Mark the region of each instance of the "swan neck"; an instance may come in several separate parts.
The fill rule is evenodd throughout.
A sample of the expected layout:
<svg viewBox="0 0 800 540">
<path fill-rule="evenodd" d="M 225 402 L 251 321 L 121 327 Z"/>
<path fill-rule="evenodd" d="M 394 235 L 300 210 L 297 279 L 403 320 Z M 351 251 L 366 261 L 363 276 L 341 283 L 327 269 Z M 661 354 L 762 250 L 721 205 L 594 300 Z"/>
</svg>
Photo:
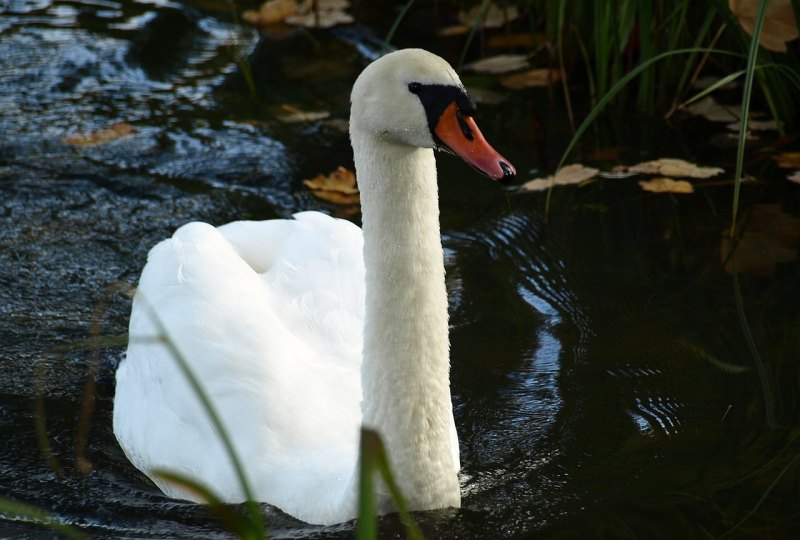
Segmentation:
<svg viewBox="0 0 800 540">
<path fill-rule="evenodd" d="M 449 349 L 447 299 L 443 256 L 439 225 L 438 192 L 434 154 L 431 149 L 411 147 L 361 135 L 356 131 L 351 135 L 361 191 L 366 277 L 366 303 L 362 373 L 362 410 L 364 426 L 378 430 L 383 440 L 395 474 L 412 507 L 420 509 L 460 505 L 460 497 L 457 476 L 457 451 L 449 382 Z"/>
</svg>

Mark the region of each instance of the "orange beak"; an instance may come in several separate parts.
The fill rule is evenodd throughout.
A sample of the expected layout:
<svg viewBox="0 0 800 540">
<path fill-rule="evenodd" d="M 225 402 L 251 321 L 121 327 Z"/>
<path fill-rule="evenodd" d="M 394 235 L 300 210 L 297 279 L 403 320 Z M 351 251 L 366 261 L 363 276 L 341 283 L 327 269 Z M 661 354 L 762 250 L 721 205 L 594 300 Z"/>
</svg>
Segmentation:
<svg viewBox="0 0 800 540">
<path fill-rule="evenodd" d="M 444 146 L 462 159 L 478 171 L 491 178 L 505 182 L 509 182 L 516 173 L 515 168 L 504 158 L 486 141 L 472 117 L 463 114 L 455 102 L 447 107 L 439 119 L 434 129 L 435 134 Z"/>
</svg>

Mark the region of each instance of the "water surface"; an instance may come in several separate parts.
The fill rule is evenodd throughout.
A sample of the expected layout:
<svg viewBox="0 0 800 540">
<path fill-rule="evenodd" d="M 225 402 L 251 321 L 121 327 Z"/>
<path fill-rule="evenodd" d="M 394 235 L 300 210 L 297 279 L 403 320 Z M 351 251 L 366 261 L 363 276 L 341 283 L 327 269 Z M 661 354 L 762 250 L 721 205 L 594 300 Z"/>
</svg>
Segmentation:
<svg viewBox="0 0 800 540">
<path fill-rule="evenodd" d="M 543 195 L 507 190 L 480 177 L 449 156 L 440 156 L 442 222 L 451 310 L 452 388 L 462 452 L 464 509 L 417 515 L 430 538 L 638 536 L 668 538 L 723 534 L 756 509 L 733 537 L 787 537 L 797 529 L 797 366 L 799 301 L 796 222 L 800 201 L 796 188 L 776 180 L 744 188 L 742 210 L 751 225 L 765 211 L 790 231 L 760 231 L 787 249 L 783 262 L 734 275 L 721 250 L 730 219 L 731 186 L 706 186 L 692 196 L 645 195 L 632 180 L 605 180 L 555 191 L 547 221 Z M 227 13 L 175 2 L 42 0 L 5 3 L 0 23 L 0 435 L 0 495 L 41 507 L 99 537 L 217 537 L 227 533 L 203 507 L 167 499 L 125 459 L 110 430 L 114 372 L 123 354 L 130 300 L 108 289 L 118 283 L 135 284 L 149 248 L 185 222 L 286 217 L 299 210 L 342 211 L 312 197 L 301 180 L 352 162 L 347 136 L 336 122 L 282 123 L 280 104 L 330 112 L 333 120 L 347 119 L 349 85 L 375 52 L 375 30 L 362 26 L 271 40 L 230 21 Z M 542 91 L 514 95 L 498 106 L 481 105 L 477 118 L 488 138 L 516 165 L 523 179 L 553 165 L 568 136 L 558 96 Z M 612 116 L 581 148 L 579 158 L 607 145 L 627 146 L 626 159 L 679 156 L 732 170 L 733 150 L 708 146 L 718 129 L 693 119 L 668 125 Z M 274 537 L 350 538 L 353 524 L 327 528 L 308 526 L 265 506 L 264 512 Z M 94 383 L 95 409 L 88 440 L 89 475 L 76 472 L 74 450 L 87 372 Z M 132 136 L 88 149 L 64 144 L 62 137 L 124 121 L 135 126 Z M 44 528 L 1 512 L 0 534 L 37 536 Z M 86 343 L 99 305 L 103 304 L 101 334 L 109 341 L 95 363 Z M 241 57 L 251 64 L 258 96 L 251 96 L 240 71 Z M 543 141 L 522 111 L 534 111 L 549 128 Z M 51 447 L 50 466 L 37 431 L 37 418 Z M 419 44 L 413 28 L 397 36 L 404 45 Z M 394 535 L 401 528 L 390 516 L 382 524 Z M 452 44 L 424 43 L 451 56 Z M 758 170 L 768 177 L 776 171 L 763 164 Z"/>
</svg>

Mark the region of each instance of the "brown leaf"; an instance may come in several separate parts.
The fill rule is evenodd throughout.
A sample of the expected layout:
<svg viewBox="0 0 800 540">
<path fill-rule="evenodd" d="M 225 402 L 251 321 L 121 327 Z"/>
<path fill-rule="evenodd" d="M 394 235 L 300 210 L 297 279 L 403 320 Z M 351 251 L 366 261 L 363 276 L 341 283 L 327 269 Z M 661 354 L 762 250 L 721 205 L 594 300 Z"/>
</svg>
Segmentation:
<svg viewBox="0 0 800 540">
<path fill-rule="evenodd" d="M 761 204 L 755 206 L 752 214 L 747 222 L 747 226 L 738 242 L 732 242 L 726 233 L 723 237 L 721 247 L 721 256 L 729 273 L 736 271 L 762 276 L 770 276 L 774 274 L 776 264 L 797 261 L 797 243 L 800 238 L 800 219 L 785 213 L 779 204 Z"/>
<path fill-rule="evenodd" d="M 437 31 L 437 35 L 444 37 L 449 37 L 461 35 L 466 34 L 470 31 L 470 27 L 466 25 L 462 24 L 454 25 L 447 26 L 442 28 Z"/>
<path fill-rule="evenodd" d="M 465 13 L 460 13 L 459 17 L 462 23 L 469 27 L 479 25 L 485 28 L 500 28 L 513 21 L 519 17 L 519 11 L 514 5 L 507 5 L 503 7 L 498 7 L 495 3 L 491 3 L 488 8 L 483 18 L 481 18 L 482 10 L 482 5 L 476 6 Z"/>
<path fill-rule="evenodd" d="M 786 43 L 798 38 L 798 32 L 797 23 L 793 9 L 791 0 L 770 0 L 767 6 L 759 42 L 762 47 L 775 52 L 787 52 Z M 759 5 L 761 0 L 729 0 L 729 7 L 740 23 L 742 27 L 748 34 L 752 35 Z"/>
<path fill-rule="evenodd" d="M 531 191 L 542 191 L 548 189 L 554 185 L 562 185 L 579 184 L 588 180 L 594 177 L 599 173 L 598 169 L 583 166 L 582 164 L 572 164 L 563 167 L 557 172 L 555 176 L 551 176 L 541 179 L 536 179 L 529 181 L 522 185 L 522 188 Z"/>
<path fill-rule="evenodd" d="M 693 187 L 687 180 L 676 180 L 664 177 L 658 177 L 648 180 L 642 180 L 638 182 L 642 189 L 649 192 L 658 193 L 677 193 L 686 194 L 695 192 Z"/>
<path fill-rule="evenodd" d="M 287 104 L 282 104 L 280 108 L 282 112 L 277 117 L 278 120 L 285 123 L 297 123 L 312 122 L 326 119 L 330 116 L 330 112 L 326 111 L 304 111 Z"/>
<path fill-rule="evenodd" d="M 489 57 L 473 62 L 464 66 L 464 69 L 482 73 L 497 74 L 520 70 L 529 67 L 528 59 L 526 55 L 512 54 L 504 54 Z"/>
<path fill-rule="evenodd" d="M 344 12 L 349 6 L 348 0 L 316 0 L 316 10 L 314 10 L 314 2 L 311 0 L 306 0 L 299 8 L 297 14 L 289 16 L 285 20 L 288 24 L 310 28 L 330 28 L 342 24 L 350 24 L 355 20 L 351 15 Z"/>
<path fill-rule="evenodd" d="M 487 45 L 491 48 L 497 49 L 502 48 L 530 48 L 534 46 L 535 42 L 535 37 L 533 33 L 527 32 L 529 33 L 515 33 L 511 34 L 505 33 L 500 33 L 489 36 L 487 40 Z"/>
<path fill-rule="evenodd" d="M 797 170 L 787 176 L 787 179 L 791 181 L 796 183 L 800 183 L 800 170 Z"/>
<path fill-rule="evenodd" d="M 524 88 L 537 87 L 547 87 L 559 81 L 561 77 L 561 70 L 545 68 L 539 68 L 508 76 L 502 79 L 500 84 L 504 87 L 513 90 L 519 90 Z"/>
<path fill-rule="evenodd" d="M 684 160 L 671 158 L 660 159 L 641 163 L 628 168 L 629 171 L 644 174 L 649 174 L 673 177 L 686 177 L 698 179 L 702 179 L 709 178 L 725 171 L 723 169 L 714 167 L 700 167 Z"/>
<path fill-rule="evenodd" d="M 282 22 L 288 17 L 295 14 L 299 8 L 296 0 L 269 0 L 260 6 L 259 10 L 247 10 L 242 13 L 242 19 L 248 23 L 257 26 L 266 26 Z"/>
<path fill-rule="evenodd" d="M 800 168 L 800 152 L 786 152 L 773 156 L 779 167 L 784 168 Z"/>
<path fill-rule="evenodd" d="M 312 179 L 304 180 L 303 183 L 312 190 L 315 197 L 325 201 L 340 205 L 349 205 L 358 204 L 360 199 L 359 193 L 354 172 L 339 165 L 335 171 L 328 175 L 319 174 Z"/>
<path fill-rule="evenodd" d="M 70 136 L 62 138 L 62 142 L 77 146 L 92 147 L 108 143 L 135 133 L 135 128 L 130 124 L 126 122 L 119 122 L 111 125 L 109 128 L 83 132 L 77 132 Z"/>
</svg>

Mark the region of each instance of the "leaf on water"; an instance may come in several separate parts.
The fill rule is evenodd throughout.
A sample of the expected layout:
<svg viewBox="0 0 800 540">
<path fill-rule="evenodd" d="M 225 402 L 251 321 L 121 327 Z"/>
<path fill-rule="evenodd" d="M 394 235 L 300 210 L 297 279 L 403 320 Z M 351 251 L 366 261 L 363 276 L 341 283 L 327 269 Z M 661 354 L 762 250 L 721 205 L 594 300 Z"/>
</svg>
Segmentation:
<svg viewBox="0 0 800 540">
<path fill-rule="evenodd" d="M 778 131 L 778 126 L 776 120 L 767 120 L 763 121 L 750 119 L 748 122 L 747 127 L 748 131 L 756 132 L 761 131 Z M 734 132 L 739 132 L 741 125 L 739 121 L 725 125 L 726 128 Z"/>
<path fill-rule="evenodd" d="M 335 171 L 328 175 L 319 174 L 312 179 L 307 179 L 302 182 L 311 189 L 313 195 L 319 199 L 339 205 L 356 205 L 360 203 L 359 191 L 356 184 L 356 180 L 354 172 L 346 168 L 339 166 Z"/>
<path fill-rule="evenodd" d="M 298 9 L 297 15 L 288 16 L 285 20 L 288 24 L 310 28 L 330 28 L 342 24 L 349 24 L 355 21 L 354 17 L 344 11 L 350 6 L 348 0 L 316 0 L 316 11 L 314 8 L 314 2 L 311 0 L 306 0 Z"/>
<path fill-rule="evenodd" d="M 792 5 L 792 0 L 771 0 L 767 6 L 760 38 L 760 45 L 769 50 L 777 52 L 787 52 L 786 43 L 798 38 L 798 28 Z M 759 5 L 762 0 L 729 0 L 729 8 L 737 18 L 742 27 L 748 34 L 752 35 Z"/>
<path fill-rule="evenodd" d="M 800 219 L 790 215 L 783 211 L 780 204 L 757 204 L 748 220 L 741 238 L 732 242 L 727 234 L 723 235 L 721 246 L 721 257 L 725 265 L 725 270 L 730 273 L 737 271 L 760 276 L 770 276 L 774 274 L 776 264 L 797 261 L 797 243 L 800 238 Z"/>
<path fill-rule="evenodd" d="M 462 24 L 458 24 L 447 26 L 442 28 L 437 31 L 437 35 L 443 37 L 449 37 L 461 35 L 466 34 L 470 31 L 470 27 L 466 25 Z"/>
<path fill-rule="evenodd" d="M 694 89 L 702 90 L 710 87 L 716 84 L 720 79 L 719 77 L 709 76 L 705 76 L 697 79 L 690 85 Z M 737 88 L 742 85 L 740 80 L 733 80 L 718 88 L 724 90 L 729 90 Z"/>
<path fill-rule="evenodd" d="M 545 39 L 543 35 L 530 33 L 515 33 L 509 34 L 504 32 L 492 35 L 488 37 L 487 42 L 488 47 L 496 49 L 505 48 L 532 48 L 537 42 L 544 43 Z"/>
<path fill-rule="evenodd" d="M 800 152 L 784 152 L 773 157 L 777 163 L 779 167 L 784 168 L 800 168 Z"/>
<path fill-rule="evenodd" d="M 464 66 L 464 69 L 480 73 L 499 74 L 524 69 L 529 67 L 528 59 L 527 55 L 511 54 L 503 54 L 485 58 L 471 63 Z"/>
<path fill-rule="evenodd" d="M 674 193 L 687 194 L 695 192 L 693 187 L 687 180 L 676 180 L 664 177 L 658 177 L 647 180 L 642 180 L 638 182 L 641 188 L 645 191 L 656 193 Z"/>
<path fill-rule="evenodd" d="M 519 18 L 519 12 L 515 5 L 506 5 L 499 7 L 494 3 L 490 3 L 483 18 L 481 18 L 483 5 L 477 5 L 465 13 L 463 12 L 459 13 L 459 18 L 463 25 L 470 27 L 479 25 L 485 28 L 500 28 L 513 21 Z"/>
<path fill-rule="evenodd" d="M 713 122 L 723 122 L 728 123 L 740 120 L 741 105 L 731 106 L 720 105 L 712 96 L 708 96 L 687 106 L 685 109 L 689 114 L 696 116 L 701 116 Z"/>
<path fill-rule="evenodd" d="M 547 178 L 531 180 L 522 185 L 522 188 L 529 191 L 542 191 L 548 189 L 554 185 L 564 185 L 579 184 L 595 177 L 599 173 L 598 169 L 587 167 L 581 164 L 573 164 L 562 167 L 554 176 L 548 176 Z"/>
<path fill-rule="evenodd" d="M 517 90 L 534 87 L 546 87 L 554 84 L 561 79 L 561 71 L 557 69 L 542 68 L 538 68 L 505 77 L 501 81 L 501 85 L 506 88 L 513 90 Z"/>
<path fill-rule="evenodd" d="M 246 22 L 255 26 L 266 26 L 276 24 L 282 22 L 288 17 L 297 13 L 298 7 L 296 0 L 269 0 L 260 6 L 259 10 L 247 10 L 242 13 L 242 19 Z"/>
<path fill-rule="evenodd" d="M 618 162 L 623 152 L 627 151 L 629 148 L 622 146 L 615 146 L 613 147 L 597 148 L 588 153 L 587 159 L 591 161 L 605 161 Z"/>
<path fill-rule="evenodd" d="M 795 171 L 791 174 L 787 176 L 787 179 L 791 181 L 796 183 L 800 183 L 800 170 L 796 170 L 798 171 Z"/>
<path fill-rule="evenodd" d="M 109 128 L 82 132 L 80 131 L 70 136 L 62 138 L 62 142 L 76 146 L 91 147 L 108 143 L 135 133 L 135 128 L 130 124 L 126 122 L 113 123 Z"/>
<path fill-rule="evenodd" d="M 469 96 L 478 104 L 496 105 L 506 100 L 508 96 L 508 94 L 482 88 L 469 88 L 468 91 Z"/>
<path fill-rule="evenodd" d="M 287 104 L 282 104 L 280 108 L 282 112 L 277 117 L 278 120 L 285 123 L 295 123 L 312 122 L 326 119 L 330 116 L 330 112 L 326 111 L 304 111 Z"/>
<path fill-rule="evenodd" d="M 686 177 L 698 179 L 704 179 L 721 174 L 725 170 L 715 167 L 700 167 L 684 160 L 671 158 L 660 159 L 641 163 L 627 168 L 631 172 L 636 172 L 642 174 L 648 174 L 672 177 Z"/>
</svg>

